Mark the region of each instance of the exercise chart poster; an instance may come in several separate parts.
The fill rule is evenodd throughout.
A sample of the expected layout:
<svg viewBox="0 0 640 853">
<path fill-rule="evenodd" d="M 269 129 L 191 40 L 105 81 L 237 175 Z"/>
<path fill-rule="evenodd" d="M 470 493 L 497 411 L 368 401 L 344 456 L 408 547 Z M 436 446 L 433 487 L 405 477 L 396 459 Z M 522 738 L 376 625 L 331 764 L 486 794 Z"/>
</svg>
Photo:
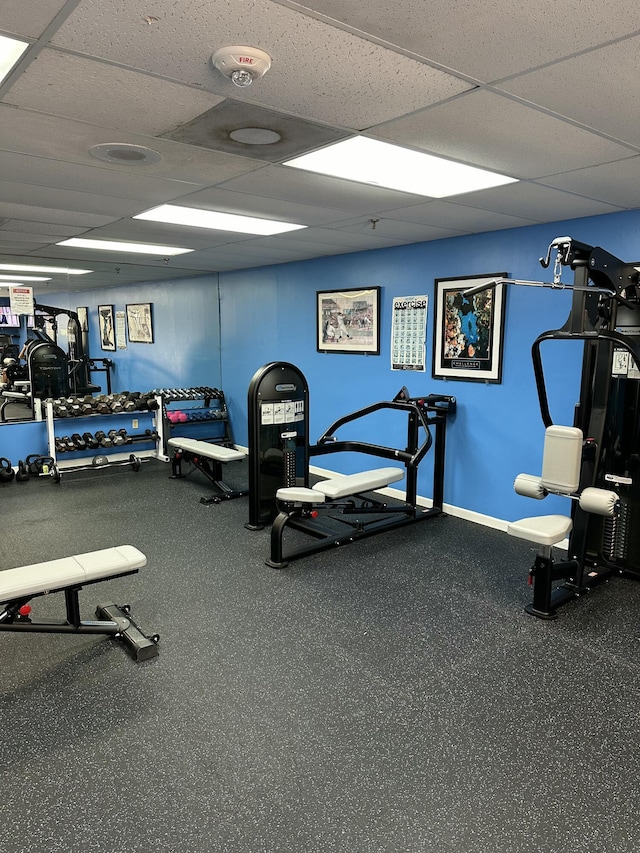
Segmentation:
<svg viewBox="0 0 640 853">
<path fill-rule="evenodd" d="M 391 346 L 391 370 L 398 370 L 425 371 L 426 357 L 426 330 L 428 298 L 425 294 L 421 296 L 395 297 L 393 303 Z"/>
</svg>

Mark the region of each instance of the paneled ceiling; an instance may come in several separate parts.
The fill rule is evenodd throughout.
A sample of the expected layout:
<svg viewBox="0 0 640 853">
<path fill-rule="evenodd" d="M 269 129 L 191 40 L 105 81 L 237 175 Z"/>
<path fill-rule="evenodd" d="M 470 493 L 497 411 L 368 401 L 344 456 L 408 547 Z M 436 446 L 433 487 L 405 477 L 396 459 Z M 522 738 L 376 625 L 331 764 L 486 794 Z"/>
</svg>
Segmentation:
<svg viewBox="0 0 640 853">
<path fill-rule="evenodd" d="M 640 42 L 640 4 L 635 0 L 618 0 L 614 8 L 592 0 L 539 0 L 522 6 L 510 0 L 394 0 L 313 0 L 308 4 L 283 0 L 6 0 L 0 4 L 0 33 L 27 41 L 30 46 L 0 89 L 0 263 L 61 263 L 95 270 L 91 275 L 73 277 L 72 289 L 110 286 L 252 267 L 640 208 L 640 79 L 636 68 Z M 439 200 L 294 170 L 281 164 L 290 157 L 359 134 L 517 177 L 519 182 Z M 282 219 L 309 227 L 277 236 L 260 237 L 135 220 L 134 215 L 162 203 Z M 210 64 L 214 50 L 232 43 L 257 47 L 272 55 L 271 71 L 250 87 L 239 89 Z M 55 243 L 74 236 L 178 245 L 196 250 L 173 259 L 65 248 Z M 144 146 L 160 155 L 156 163 L 104 162 L 89 153 L 93 146 L 106 145 Z M 281 135 L 276 144 L 248 145 L 229 137 L 238 128 L 267 128 Z"/>
</svg>

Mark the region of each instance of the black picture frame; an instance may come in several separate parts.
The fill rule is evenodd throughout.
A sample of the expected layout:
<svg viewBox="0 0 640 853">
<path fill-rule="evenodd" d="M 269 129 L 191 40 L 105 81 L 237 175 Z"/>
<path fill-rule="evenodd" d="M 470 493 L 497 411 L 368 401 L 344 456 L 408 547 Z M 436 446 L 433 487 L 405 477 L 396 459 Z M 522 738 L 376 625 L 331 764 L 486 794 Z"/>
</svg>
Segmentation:
<svg viewBox="0 0 640 853">
<path fill-rule="evenodd" d="M 102 350 L 114 352 L 116 348 L 114 316 L 114 305 L 98 305 L 98 321 L 100 345 Z"/>
<path fill-rule="evenodd" d="M 500 384 L 502 380 L 502 370 L 506 300 L 506 285 L 498 284 L 467 297 L 465 291 L 482 283 L 507 278 L 507 272 L 472 275 L 459 278 L 444 278 L 435 280 L 435 295 L 433 357 L 432 376 L 437 379 L 452 379 Z"/>
<path fill-rule="evenodd" d="M 126 305 L 127 327 L 128 338 L 130 343 L 154 344 L 152 312 L 152 303 L 136 303 Z"/>
<path fill-rule="evenodd" d="M 381 286 L 364 288 L 356 288 L 344 290 L 318 291 L 316 301 L 317 351 L 325 353 L 360 354 L 380 355 L 380 310 Z"/>
</svg>

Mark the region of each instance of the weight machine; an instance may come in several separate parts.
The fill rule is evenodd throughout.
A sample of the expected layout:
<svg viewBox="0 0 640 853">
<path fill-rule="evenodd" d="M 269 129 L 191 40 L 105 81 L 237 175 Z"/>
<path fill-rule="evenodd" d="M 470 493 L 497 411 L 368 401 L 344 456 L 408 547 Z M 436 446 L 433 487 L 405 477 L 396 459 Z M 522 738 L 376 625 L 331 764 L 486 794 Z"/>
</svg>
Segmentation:
<svg viewBox="0 0 640 853">
<path fill-rule="evenodd" d="M 550 492 L 572 496 L 570 520 L 563 525 L 563 515 L 524 519 L 510 526 L 509 532 L 542 546 L 529 576 L 533 589 L 533 602 L 526 611 L 541 618 L 553 618 L 558 608 L 616 574 L 640 577 L 640 315 L 639 264 L 623 262 L 599 247 L 592 247 L 566 236 L 553 240 L 540 264 L 547 269 L 555 252 L 553 282 L 502 281 L 511 283 L 573 290 L 571 310 L 563 327 L 541 333 L 532 345 L 533 366 L 542 419 L 547 431 L 553 427 L 541 354 L 542 344 L 554 341 L 573 341 L 583 346 L 580 392 L 574 411 L 573 427 L 580 431 L 581 450 L 575 484 L 555 490 L 543 474 L 540 494 L 530 485 L 519 493 L 539 498 Z M 567 560 L 555 562 L 551 555 L 551 546 L 559 543 L 569 534 Z M 574 272 L 574 283 L 566 286 L 560 279 L 566 266 Z M 552 465 L 562 464 L 563 453 L 557 453 Z M 557 534 L 551 532 L 552 519 L 556 519 Z M 585 490 L 592 500 L 581 500 Z"/>
</svg>

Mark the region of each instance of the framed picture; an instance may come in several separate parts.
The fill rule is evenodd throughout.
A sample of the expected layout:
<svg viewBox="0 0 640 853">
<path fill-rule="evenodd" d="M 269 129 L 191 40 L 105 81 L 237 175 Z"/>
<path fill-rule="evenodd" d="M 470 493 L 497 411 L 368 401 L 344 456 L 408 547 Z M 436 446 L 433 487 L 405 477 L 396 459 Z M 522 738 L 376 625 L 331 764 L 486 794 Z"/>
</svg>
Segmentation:
<svg viewBox="0 0 640 853">
<path fill-rule="evenodd" d="M 88 307 L 77 307 L 76 312 L 78 316 L 78 322 L 81 332 L 88 332 Z"/>
<path fill-rule="evenodd" d="M 505 278 L 507 274 L 503 272 L 452 279 L 436 279 L 433 360 L 433 377 L 501 383 L 506 287 L 503 283 L 469 296 L 465 295 L 466 291 L 483 283 Z"/>
<path fill-rule="evenodd" d="M 98 315 L 101 349 L 108 351 L 116 351 L 114 320 L 114 305 L 98 305 Z"/>
<path fill-rule="evenodd" d="M 373 288 L 317 292 L 317 351 L 324 352 L 363 354 L 379 354 L 380 350 L 379 334 L 380 322 L 380 287 Z"/>
<path fill-rule="evenodd" d="M 141 303 L 139 304 L 131 304 L 126 306 L 127 325 L 129 341 L 148 344 L 153 344 L 152 307 L 151 303 Z"/>
</svg>

